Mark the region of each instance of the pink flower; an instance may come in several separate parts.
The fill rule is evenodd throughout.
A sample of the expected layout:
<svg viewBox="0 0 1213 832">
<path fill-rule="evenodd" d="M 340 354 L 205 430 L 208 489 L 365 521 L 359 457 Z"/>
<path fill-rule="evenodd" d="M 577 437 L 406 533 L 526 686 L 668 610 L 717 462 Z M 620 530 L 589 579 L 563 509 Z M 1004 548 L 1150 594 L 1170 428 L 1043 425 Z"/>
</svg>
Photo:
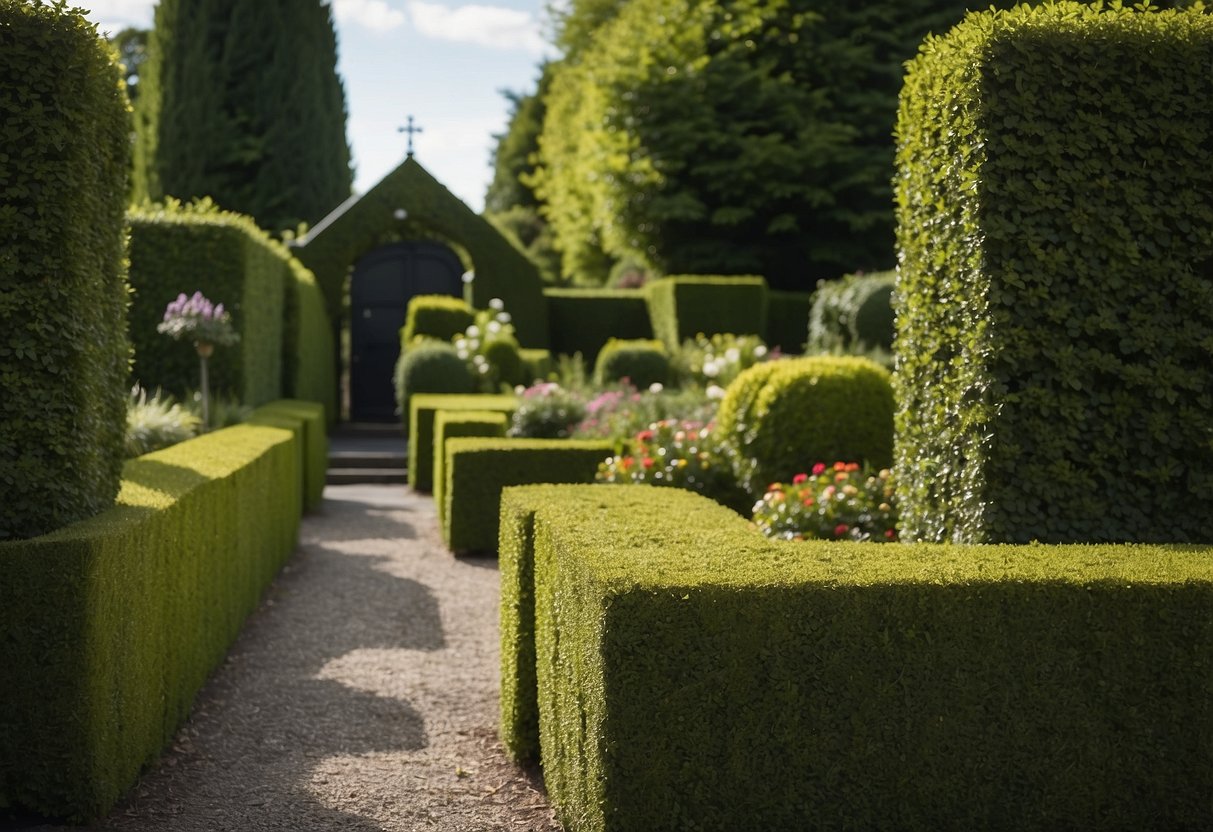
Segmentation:
<svg viewBox="0 0 1213 832">
<path fill-rule="evenodd" d="M 812 467 L 812 473 L 815 477 L 821 474 L 826 470 L 826 465 L 819 462 Z"/>
<path fill-rule="evenodd" d="M 887 539 L 892 540 L 896 539 L 896 532 L 892 529 L 887 529 L 884 534 Z"/>
<path fill-rule="evenodd" d="M 655 463 L 653 459 L 649 457 L 644 457 L 642 460 L 642 465 L 647 469 L 651 469 Z"/>
<path fill-rule="evenodd" d="M 847 533 L 849 529 L 848 525 L 844 524 L 839 524 L 834 528 L 834 533 L 836 537 L 840 537 Z"/>
<path fill-rule="evenodd" d="M 800 484 L 806 482 L 808 478 L 808 475 L 804 473 L 800 473 L 795 475 L 793 479 L 793 484 Z"/>
</svg>

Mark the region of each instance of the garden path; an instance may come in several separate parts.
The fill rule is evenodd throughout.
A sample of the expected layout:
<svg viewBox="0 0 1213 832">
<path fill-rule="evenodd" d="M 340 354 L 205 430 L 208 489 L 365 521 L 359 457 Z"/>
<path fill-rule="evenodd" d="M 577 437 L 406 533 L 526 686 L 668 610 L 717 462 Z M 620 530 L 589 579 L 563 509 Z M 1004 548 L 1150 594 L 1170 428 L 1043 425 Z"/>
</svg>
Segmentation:
<svg viewBox="0 0 1213 832">
<path fill-rule="evenodd" d="M 194 712 L 169 750 L 100 828 L 109 830 L 195 832 L 283 830 L 356 830 L 362 832 L 405 830 L 559 830 L 535 777 L 510 763 L 496 737 L 498 697 L 498 573 L 495 559 L 453 558 L 440 542 L 433 501 L 397 485 L 328 486 L 321 511 L 304 519 L 300 547 L 196 702 Z"/>
</svg>

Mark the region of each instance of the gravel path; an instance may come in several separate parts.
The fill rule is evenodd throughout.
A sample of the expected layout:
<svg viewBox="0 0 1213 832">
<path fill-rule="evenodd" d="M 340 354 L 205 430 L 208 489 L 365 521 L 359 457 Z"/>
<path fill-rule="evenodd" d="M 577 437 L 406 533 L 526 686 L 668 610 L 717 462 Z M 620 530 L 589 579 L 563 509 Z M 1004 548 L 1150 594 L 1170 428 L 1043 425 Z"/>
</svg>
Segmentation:
<svg viewBox="0 0 1213 832">
<path fill-rule="evenodd" d="M 534 775 L 512 765 L 496 738 L 498 686 L 498 573 L 495 559 L 454 559 L 441 545 L 432 501 L 397 486 L 329 486 L 322 511 L 304 519 L 299 550 L 271 588 L 262 607 L 249 621 L 226 661 L 199 695 L 193 714 L 169 750 L 100 828 L 110 830 L 241 831 L 279 830 L 534 830 L 544 832 L 559 830 Z"/>
</svg>

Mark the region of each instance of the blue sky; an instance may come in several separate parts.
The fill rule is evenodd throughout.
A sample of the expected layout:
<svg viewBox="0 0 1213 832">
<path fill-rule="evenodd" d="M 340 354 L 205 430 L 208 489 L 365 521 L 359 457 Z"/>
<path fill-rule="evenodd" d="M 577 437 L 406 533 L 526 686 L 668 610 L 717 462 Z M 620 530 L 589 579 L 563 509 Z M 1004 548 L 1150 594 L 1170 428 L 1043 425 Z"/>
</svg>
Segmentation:
<svg viewBox="0 0 1213 832">
<path fill-rule="evenodd" d="M 509 106 L 499 89 L 532 90 L 546 48 L 544 0 L 492 0 L 470 3 L 459 0 L 332 0 L 339 44 L 338 70 L 344 83 L 349 115 L 347 131 L 355 166 L 355 191 L 364 193 L 405 158 L 405 138 L 396 132 L 411 112 L 424 132 L 415 138 L 416 159 L 475 210 L 482 210 L 484 192 L 492 173 L 489 162 L 493 133 L 504 130 Z M 150 28 L 155 0 L 74 0 L 103 31 L 115 32 L 128 25 Z"/>
</svg>

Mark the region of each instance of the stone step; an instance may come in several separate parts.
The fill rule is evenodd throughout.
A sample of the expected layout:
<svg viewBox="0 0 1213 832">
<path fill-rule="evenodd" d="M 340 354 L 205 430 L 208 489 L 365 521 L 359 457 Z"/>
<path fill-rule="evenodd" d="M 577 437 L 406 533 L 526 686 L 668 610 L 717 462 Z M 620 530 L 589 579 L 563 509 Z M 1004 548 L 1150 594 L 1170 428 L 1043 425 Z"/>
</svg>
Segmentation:
<svg viewBox="0 0 1213 832">
<path fill-rule="evenodd" d="M 331 451 L 328 456 L 329 468 L 358 469 L 403 468 L 407 467 L 407 455 L 400 450 L 396 449 L 378 451 L 360 449 L 356 450 L 343 450 Z"/>
<path fill-rule="evenodd" d="M 327 472 L 325 484 L 334 485 L 363 484 L 407 484 L 407 469 L 403 468 L 336 468 L 330 467 Z"/>
<path fill-rule="evenodd" d="M 347 422 L 336 425 L 331 432 L 331 437 L 350 438 L 370 438 L 403 439 L 402 424 L 395 422 Z"/>
</svg>

